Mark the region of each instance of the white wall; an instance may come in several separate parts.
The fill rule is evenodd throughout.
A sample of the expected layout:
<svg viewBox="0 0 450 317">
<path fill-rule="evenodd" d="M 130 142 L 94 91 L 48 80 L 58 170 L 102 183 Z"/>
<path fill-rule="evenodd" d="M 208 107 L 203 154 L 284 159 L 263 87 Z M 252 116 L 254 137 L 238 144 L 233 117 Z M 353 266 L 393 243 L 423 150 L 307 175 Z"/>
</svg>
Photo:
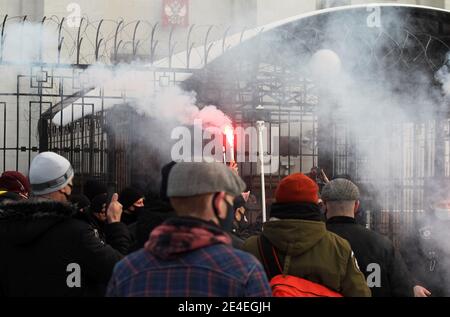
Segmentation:
<svg viewBox="0 0 450 317">
<path fill-rule="evenodd" d="M 421 5 L 435 7 L 440 8 L 444 8 L 445 4 L 449 0 L 379 0 L 375 1 L 361 0 L 352 0 L 352 4 L 356 4 L 375 3 L 397 3 L 404 4 Z"/>
<path fill-rule="evenodd" d="M 42 18 L 44 0 L 0 0 L 0 15 L 8 14 L 10 17 L 23 15 L 27 15 L 29 20 L 37 21 Z"/>
<path fill-rule="evenodd" d="M 289 17 L 294 16 L 299 14 L 316 10 L 316 0 L 301 0 L 303 1 L 295 0 L 257 0 L 257 24 L 262 25 Z"/>
</svg>

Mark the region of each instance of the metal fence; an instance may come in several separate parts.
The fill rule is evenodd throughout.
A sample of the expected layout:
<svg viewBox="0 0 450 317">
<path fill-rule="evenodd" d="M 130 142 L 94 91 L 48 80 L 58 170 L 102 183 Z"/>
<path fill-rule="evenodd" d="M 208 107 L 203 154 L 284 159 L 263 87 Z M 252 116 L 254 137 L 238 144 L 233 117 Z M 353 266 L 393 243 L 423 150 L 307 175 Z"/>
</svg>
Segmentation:
<svg viewBox="0 0 450 317">
<path fill-rule="evenodd" d="M 76 185 L 81 186 L 87 177 L 93 177 L 115 185 L 118 190 L 131 183 L 139 173 L 150 176 L 155 174 L 142 172 L 151 168 L 154 157 L 150 148 L 141 146 L 134 135 L 138 126 L 151 122 L 127 106 L 126 92 L 112 94 L 101 87 L 85 87 L 83 75 L 90 64 L 101 62 L 112 68 L 120 62 L 138 62 L 139 72 L 146 72 L 156 88 L 162 85 L 177 85 L 196 90 L 200 104 L 216 104 L 232 118 L 235 125 L 254 126 L 257 120 L 265 120 L 268 133 L 276 136 L 268 139 L 277 144 L 280 153 L 270 153 L 270 142 L 266 154 L 276 156 L 276 166 L 269 164 L 266 176 L 266 189 L 269 201 L 280 178 L 295 172 L 307 172 L 314 166 L 323 167 L 330 176 L 348 173 L 363 187 L 372 227 L 396 239 L 399 226 L 412 225 L 416 216 L 424 211 L 424 184 L 437 175 L 449 178 L 449 124 L 447 112 L 442 114 L 443 121 L 412 122 L 397 124 L 393 129 L 391 145 L 400 144 L 404 155 L 403 164 L 385 180 L 388 190 L 376 196 L 370 191 L 371 180 L 365 178 L 361 171 L 368 158 L 359 155 L 357 149 L 361 141 L 350 136 L 345 122 L 334 119 L 330 125 L 326 113 L 321 112 L 320 92 L 312 81 L 282 61 L 290 54 L 310 55 L 332 36 L 337 37 L 337 41 L 361 41 L 358 27 L 346 29 L 348 33 L 326 34 L 310 21 L 281 27 L 273 32 L 244 41 L 246 30 L 241 31 L 238 49 L 229 49 L 228 43 L 232 28 L 193 26 L 183 34 L 175 30 L 161 30 L 158 25 L 142 21 L 127 22 L 102 21 L 90 22 L 84 18 L 77 29 L 66 29 L 63 19 L 51 18 L 42 20 L 41 24 L 54 26 L 57 36 L 57 44 L 49 55 L 39 46 L 37 58 L 24 64 L 8 61 L 5 57 L 9 23 L 24 22 L 26 18 L 5 16 L 0 27 L 0 120 L 0 169 L 27 171 L 32 159 L 38 152 L 50 150 L 67 157 L 72 163 L 76 172 Z M 372 43 L 375 54 L 359 61 L 359 67 L 382 61 L 383 67 L 405 70 L 405 75 L 418 68 L 435 71 L 443 64 L 445 53 L 449 51 L 447 26 L 440 23 L 441 16 L 433 27 L 427 25 L 427 32 L 404 29 L 393 36 L 384 29 L 378 36 L 387 39 L 388 46 L 379 47 L 376 41 Z M 252 192 L 259 193 L 258 163 L 240 163 L 240 172 Z M 211 62 L 212 40 L 221 47 L 222 56 Z M 412 24 L 430 20 L 435 17 L 411 15 L 417 18 Z M 281 42 L 289 43 L 282 54 L 276 49 Z M 105 104 L 121 105 L 106 109 Z"/>
</svg>

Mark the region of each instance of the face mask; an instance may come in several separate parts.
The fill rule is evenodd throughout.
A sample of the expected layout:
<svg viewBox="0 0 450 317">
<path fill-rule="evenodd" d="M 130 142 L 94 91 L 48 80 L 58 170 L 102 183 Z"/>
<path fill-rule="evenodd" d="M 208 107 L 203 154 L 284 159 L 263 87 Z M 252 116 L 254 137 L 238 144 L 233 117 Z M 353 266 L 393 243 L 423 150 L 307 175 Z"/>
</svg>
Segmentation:
<svg viewBox="0 0 450 317">
<path fill-rule="evenodd" d="M 137 221 L 137 214 L 135 212 L 131 213 L 127 213 L 123 212 L 121 215 L 121 222 L 124 222 L 125 224 L 129 224 L 133 223 Z"/>
<path fill-rule="evenodd" d="M 435 208 L 434 211 L 435 216 L 440 220 L 445 221 L 449 221 L 450 219 L 450 210 L 448 209 L 439 208 Z"/>
<path fill-rule="evenodd" d="M 225 202 L 227 206 L 227 211 L 226 218 L 224 219 L 220 218 L 218 210 L 215 205 L 214 202 L 216 198 L 219 193 L 216 193 L 213 197 L 213 208 L 215 215 L 218 219 L 219 223 L 219 225 L 223 230 L 227 232 L 231 232 L 233 227 L 233 222 L 234 212 L 233 205 L 224 199 Z"/>
</svg>

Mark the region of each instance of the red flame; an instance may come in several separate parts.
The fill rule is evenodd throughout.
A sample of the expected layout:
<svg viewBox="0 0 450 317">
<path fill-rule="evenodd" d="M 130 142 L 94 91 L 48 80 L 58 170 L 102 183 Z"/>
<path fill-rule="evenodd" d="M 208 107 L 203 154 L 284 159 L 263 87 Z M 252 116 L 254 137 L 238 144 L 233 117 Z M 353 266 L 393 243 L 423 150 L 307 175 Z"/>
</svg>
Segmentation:
<svg viewBox="0 0 450 317">
<path fill-rule="evenodd" d="M 224 131 L 225 136 L 228 143 L 231 147 L 234 147 L 234 132 L 232 127 L 230 126 L 225 126 Z"/>
</svg>

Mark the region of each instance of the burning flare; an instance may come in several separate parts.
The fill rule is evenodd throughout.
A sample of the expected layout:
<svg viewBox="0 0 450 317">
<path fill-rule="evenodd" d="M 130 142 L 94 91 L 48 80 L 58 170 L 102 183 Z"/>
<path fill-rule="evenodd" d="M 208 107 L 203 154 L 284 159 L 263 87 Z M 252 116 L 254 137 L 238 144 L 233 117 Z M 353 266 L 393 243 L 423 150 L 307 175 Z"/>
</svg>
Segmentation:
<svg viewBox="0 0 450 317">
<path fill-rule="evenodd" d="M 224 133 L 226 137 L 228 144 L 232 147 L 234 147 L 234 132 L 232 127 L 230 126 L 225 126 L 224 131 Z"/>
<path fill-rule="evenodd" d="M 234 162 L 234 131 L 232 127 L 233 126 L 226 125 L 224 129 L 224 134 L 226 138 L 228 145 L 229 143 L 231 156 L 230 162 Z"/>
</svg>

